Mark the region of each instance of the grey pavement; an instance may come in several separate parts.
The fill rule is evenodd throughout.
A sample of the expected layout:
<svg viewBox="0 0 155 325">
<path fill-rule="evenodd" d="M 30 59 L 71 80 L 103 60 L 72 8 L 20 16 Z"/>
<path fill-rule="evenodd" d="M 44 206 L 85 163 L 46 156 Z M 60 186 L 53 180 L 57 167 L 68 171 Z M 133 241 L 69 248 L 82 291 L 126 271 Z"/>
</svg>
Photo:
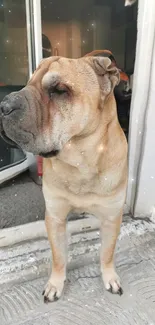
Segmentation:
<svg viewBox="0 0 155 325">
<path fill-rule="evenodd" d="M 27 171 L 21 174 L 17 177 L 9 181 L 4 184 L 0 185 L 0 229 L 5 228 L 12 227 L 44 219 L 45 208 L 42 190 L 41 186 L 36 184 L 32 179 L 29 172 Z M 72 219 L 72 213 L 69 218 Z M 77 218 L 76 214 L 73 219 Z"/>
<path fill-rule="evenodd" d="M 7 182 L 8 183 L 0 185 L 0 228 L 3 228 L 15 226 L 31 222 L 38 220 L 44 219 L 44 202 L 42 194 L 41 186 L 34 183 L 29 174 L 29 172 L 25 172 L 14 179 Z"/>
<path fill-rule="evenodd" d="M 98 232 L 92 232 L 80 235 L 72 236 L 69 247 L 69 260 L 67 281 L 62 298 L 57 302 L 48 304 L 44 304 L 41 292 L 47 280 L 50 269 L 50 251 L 48 242 L 43 238 L 35 242 L 23 243 L 21 245 L 0 250 L 0 325 L 62 325 L 60 324 L 68 325 L 101 325 L 111 324 L 120 325 L 155 325 L 155 239 L 153 227 L 149 225 L 148 230 L 144 231 L 144 222 L 135 222 L 134 225 L 123 225 L 124 229 L 118 242 L 116 253 L 116 260 L 117 270 L 122 280 L 122 285 L 125 293 L 121 296 L 113 295 L 105 291 L 101 279 L 99 265 L 99 236 Z"/>
</svg>

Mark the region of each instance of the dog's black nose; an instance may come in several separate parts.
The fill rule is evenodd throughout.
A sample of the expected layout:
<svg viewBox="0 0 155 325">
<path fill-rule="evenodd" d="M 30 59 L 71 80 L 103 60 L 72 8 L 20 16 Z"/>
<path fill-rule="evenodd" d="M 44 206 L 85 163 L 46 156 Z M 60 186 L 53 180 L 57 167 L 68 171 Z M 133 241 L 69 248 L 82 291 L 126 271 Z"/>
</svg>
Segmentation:
<svg viewBox="0 0 155 325">
<path fill-rule="evenodd" d="M 3 115 L 9 115 L 15 108 L 16 107 L 11 104 L 12 103 L 6 102 L 2 102 L 0 105 L 0 109 Z"/>
<path fill-rule="evenodd" d="M 0 113 L 4 116 L 11 114 L 14 110 L 20 109 L 21 105 L 21 97 L 18 95 L 12 93 L 12 94 L 6 96 L 0 104 Z"/>
</svg>

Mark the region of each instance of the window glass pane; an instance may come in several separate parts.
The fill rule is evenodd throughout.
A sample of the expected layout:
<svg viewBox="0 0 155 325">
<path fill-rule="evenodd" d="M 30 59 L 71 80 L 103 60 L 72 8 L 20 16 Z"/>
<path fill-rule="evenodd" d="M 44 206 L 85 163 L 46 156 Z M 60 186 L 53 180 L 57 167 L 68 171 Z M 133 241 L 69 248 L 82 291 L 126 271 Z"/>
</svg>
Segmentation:
<svg viewBox="0 0 155 325">
<path fill-rule="evenodd" d="M 117 103 L 118 118 L 123 129 L 128 137 L 129 121 L 129 115 L 131 98 L 135 56 L 137 33 L 137 4 L 129 7 L 124 7 L 124 0 L 80 0 L 76 1 L 64 0 L 41 0 L 42 17 L 43 49 L 45 46 L 45 38 L 46 36 L 47 51 L 43 51 L 43 56 L 58 55 L 67 57 L 76 58 L 83 56 L 93 51 L 101 50 L 92 55 L 100 54 L 99 55 L 109 56 L 113 62 L 120 70 L 121 81 L 119 86 L 115 88 L 115 95 Z"/>
<path fill-rule="evenodd" d="M 27 39 L 26 22 L 26 15 L 25 0 L 6 0 L 4 1 L 0 0 L 0 103 L 4 97 L 13 91 L 17 91 L 21 89 L 27 82 L 29 76 L 28 65 Z M 10 147 L 9 145 L 4 142 L 2 138 L 0 138 L 0 171 L 22 161 L 26 157 L 22 150 Z"/>
<path fill-rule="evenodd" d="M 137 12 L 137 8 L 135 5 L 131 7 L 124 7 L 124 0 L 81 0 L 77 1 L 63 0 L 41 0 L 42 10 L 42 27 L 43 33 L 50 43 L 51 49 L 50 53 L 53 55 L 58 55 L 75 58 L 85 55 L 93 50 L 102 49 L 107 49 L 113 52 L 118 65 L 123 69 L 126 68 L 133 71 L 134 65 L 136 41 Z"/>
<path fill-rule="evenodd" d="M 1 0 L 0 3 L 0 85 L 25 85 L 27 81 L 28 77 L 28 65 L 27 42 L 26 23 L 26 19 L 25 0 L 7 0 L 3 1 Z"/>
</svg>

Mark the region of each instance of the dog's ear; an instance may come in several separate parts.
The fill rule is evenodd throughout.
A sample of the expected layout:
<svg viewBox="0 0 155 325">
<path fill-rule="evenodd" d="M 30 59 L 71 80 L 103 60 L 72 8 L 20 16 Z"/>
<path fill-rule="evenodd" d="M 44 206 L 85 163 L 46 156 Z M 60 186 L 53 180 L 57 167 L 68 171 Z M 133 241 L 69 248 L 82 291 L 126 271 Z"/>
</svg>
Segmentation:
<svg viewBox="0 0 155 325">
<path fill-rule="evenodd" d="M 99 78 L 100 85 L 103 92 L 105 96 L 109 94 L 113 91 L 115 86 L 119 84 L 120 78 L 120 74 L 118 68 L 113 64 L 109 58 L 105 57 L 93 57 L 93 63 L 94 69 Z"/>
</svg>

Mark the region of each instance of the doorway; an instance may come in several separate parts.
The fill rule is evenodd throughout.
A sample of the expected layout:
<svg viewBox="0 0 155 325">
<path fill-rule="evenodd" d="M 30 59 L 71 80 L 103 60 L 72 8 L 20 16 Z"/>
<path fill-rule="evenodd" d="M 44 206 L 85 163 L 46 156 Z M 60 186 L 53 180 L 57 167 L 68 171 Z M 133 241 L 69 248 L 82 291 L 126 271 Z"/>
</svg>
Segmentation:
<svg viewBox="0 0 155 325">
<path fill-rule="evenodd" d="M 115 96 L 117 104 L 117 109 L 119 121 L 128 139 L 129 128 L 130 106 L 131 102 L 133 79 L 136 46 L 137 34 L 137 3 L 130 7 L 125 7 L 122 0 L 115 1 L 115 0 L 83 0 L 70 2 L 69 0 L 41 0 L 42 28 L 43 34 L 48 38 L 53 50 L 53 55 L 57 55 L 74 58 L 78 58 L 96 50 L 100 50 L 100 55 L 106 55 L 105 50 L 109 50 L 109 56 L 120 70 L 121 81 L 118 87 L 115 88 Z"/>
</svg>

